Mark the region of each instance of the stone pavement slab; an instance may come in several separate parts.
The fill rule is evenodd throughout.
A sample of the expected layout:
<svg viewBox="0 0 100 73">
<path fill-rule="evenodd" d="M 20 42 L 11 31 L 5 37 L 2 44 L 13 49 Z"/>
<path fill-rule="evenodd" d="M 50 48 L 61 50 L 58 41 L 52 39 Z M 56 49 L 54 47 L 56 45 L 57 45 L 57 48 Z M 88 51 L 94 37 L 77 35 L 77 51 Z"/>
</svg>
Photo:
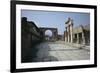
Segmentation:
<svg viewBox="0 0 100 73">
<path fill-rule="evenodd" d="M 84 49 L 79 49 L 75 47 L 62 43 L 64 42 L 59 43 L 61 42 L 44 42 L 36 46 L 36 47 L 38 50 L 37 54 L 35 58 L 36 61 L 38 62 L 53 61 L 60 61 L 75 60 L 86 60 L 90 59 L 90 52 Z"/>
</svg>

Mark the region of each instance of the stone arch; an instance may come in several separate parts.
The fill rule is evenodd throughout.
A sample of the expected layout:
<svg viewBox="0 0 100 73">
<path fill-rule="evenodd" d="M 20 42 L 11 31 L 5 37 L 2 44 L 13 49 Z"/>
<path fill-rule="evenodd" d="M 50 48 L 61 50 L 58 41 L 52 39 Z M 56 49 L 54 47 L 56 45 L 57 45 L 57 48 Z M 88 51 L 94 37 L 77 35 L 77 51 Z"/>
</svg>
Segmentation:
<svg viewBox="0 0 100 73">
<path fill-rule="evenodd" d="M 50 30 L 45 30 L 44 34 L 45 32 L 45 39 L 47 40 L 51 40 L 52 35 L 53 37 L 53 32 Z"/>
<path fill-rule="evenodd" d="M 39 29 L 41 30 L 40 31 L 42 32 L 42 36 L 45 37 L 46 37 L 45 33 L 48 29 L 49 30 L 52 32 L 52 36 L 51 36 L 50 40 L 55 41 L 57 40 L 58 32 L 57 28 L 49 28 L 43 27 Z M 45 38 L 44 37 L 44 39 L 45 39 Z"/>
<path fill-rule="evenodd" d="M 50 36 L 50 38 L 53 34 L 54 33 L 50 30 L 45 30 L 45 35 Z"/>
</svg>

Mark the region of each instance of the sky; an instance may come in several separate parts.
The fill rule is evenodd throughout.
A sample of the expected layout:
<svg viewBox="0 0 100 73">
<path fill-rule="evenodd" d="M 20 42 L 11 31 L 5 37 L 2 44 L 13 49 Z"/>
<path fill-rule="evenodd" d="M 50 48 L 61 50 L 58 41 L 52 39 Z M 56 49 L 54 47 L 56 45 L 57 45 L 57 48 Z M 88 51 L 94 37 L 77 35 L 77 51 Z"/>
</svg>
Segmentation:
<svg viewBox="0 0 100 73">
<path fill-rule="evenodd" d="M 34 23 L 38 26 L 36 27 L 47 27 L 54 28 L 58 28 L 58 34 L 64 34 L 65 28 L 65 23 L 69 17 L 72 19 L 73 19 L 73 24 L 74 22 L 73 27 L 76 27 L 80 25 L 85 25 L 90 24 L 90 14 L 89 13 L 85 13 L 71 12 L 67 12 L 53 11 L 41 11 L 37 10 L 39 11 L 33 10 L 21 10 L 21 17 L 27 17 L 27 20 L 30 21 L 36 22 Z"/>
</svg>

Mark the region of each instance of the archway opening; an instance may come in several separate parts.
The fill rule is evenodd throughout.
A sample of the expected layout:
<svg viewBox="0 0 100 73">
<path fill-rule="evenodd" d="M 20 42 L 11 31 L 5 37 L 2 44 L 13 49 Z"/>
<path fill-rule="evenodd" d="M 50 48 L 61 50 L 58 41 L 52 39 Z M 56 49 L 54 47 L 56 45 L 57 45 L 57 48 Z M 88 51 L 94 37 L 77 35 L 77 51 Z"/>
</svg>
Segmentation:
<svg viewBox="0 0 100 73">
<path fill-rule="evenodd" d="M 46 30 L 45 33 L 45 40 L 49 40 L 48 41 L 52 39 L 52 36 L 53 34 L 51 30 Z"/>
</svg>

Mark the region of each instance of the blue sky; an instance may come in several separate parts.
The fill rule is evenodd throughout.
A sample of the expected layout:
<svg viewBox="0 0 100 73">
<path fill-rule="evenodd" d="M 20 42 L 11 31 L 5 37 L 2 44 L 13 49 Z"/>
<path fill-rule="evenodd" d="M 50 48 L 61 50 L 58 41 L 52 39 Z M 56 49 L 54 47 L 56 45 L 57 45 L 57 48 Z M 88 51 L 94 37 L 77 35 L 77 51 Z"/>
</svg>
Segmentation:
<svg viewBox="0 0 100 73">
<path fill-rule="evenodd" d="M 21 17 L 27 17 L 28 22 L 29 21 L 31 21 L 35 22 L 35 24 L 39 27 L 47 27 L 58 28 L 58 34 L 63 34 L 65 29 L 65 23 L 67 20 L 69 16 L 72 20 L 73 18 L 73 21 L 74 25 L 72 26 L 76 27 L 80 25 L 81 23 L 81 25 L 85 25 L 90 24 L 90 14 L 89 13 L 85 13 L 71 12 L 60 12 L 56 11 L 58 12 L 54 11 L 42 11 L 28 10 L 22 10 L 21 13 Z"/>
</svg>

